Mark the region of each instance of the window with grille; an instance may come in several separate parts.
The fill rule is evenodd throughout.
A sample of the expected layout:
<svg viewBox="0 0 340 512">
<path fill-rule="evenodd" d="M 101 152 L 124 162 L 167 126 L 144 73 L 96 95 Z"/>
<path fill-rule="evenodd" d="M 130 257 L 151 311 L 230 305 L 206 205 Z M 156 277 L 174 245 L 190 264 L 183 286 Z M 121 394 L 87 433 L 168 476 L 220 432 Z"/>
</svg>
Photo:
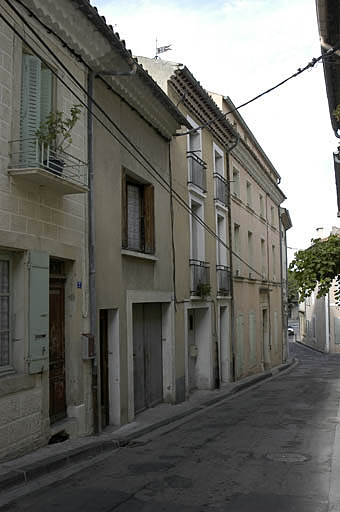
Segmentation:
<svg viewBox="0 0 340 512">
<path fill-rule="evenodd" d="M 10 260 L 1 258 L 0 261 L 0 370 L 10 365 Z"/>
<path fill-rule="evenodd" d="M 138 183 L 123 172 L 122 189 L 122 248 L 130 250 L 150 254 L 154 254 L 155 250 L 154 221 L 154 187 L 149 184 L 144 184 Z"/>
</svg>

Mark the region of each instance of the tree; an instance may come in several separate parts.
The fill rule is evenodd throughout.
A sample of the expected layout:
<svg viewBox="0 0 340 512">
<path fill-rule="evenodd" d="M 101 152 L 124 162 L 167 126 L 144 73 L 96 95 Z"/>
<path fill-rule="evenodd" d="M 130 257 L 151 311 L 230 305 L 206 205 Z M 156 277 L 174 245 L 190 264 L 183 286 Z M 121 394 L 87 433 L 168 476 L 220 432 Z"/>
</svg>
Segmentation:
<svg viewBox="0 0 340 512">
<path fill-rule="evenodd" d="M 300 250 L 295 253 L 295 259 L 289 264 L 289 269 L 294 272 L 294 277 L 298 287 L 299 297 L 301 303 L 317 288 L 317 298 L 326 296 L 335 278 L 337 282 L 337 287 L 335 293 L 336 304 L 340 305 L 340 293 L 339 289 L 340 281 L 340 236 L 332 234 L 326 239 L 311 239 L 312 245 L 305 250 Z"/>
</svg>

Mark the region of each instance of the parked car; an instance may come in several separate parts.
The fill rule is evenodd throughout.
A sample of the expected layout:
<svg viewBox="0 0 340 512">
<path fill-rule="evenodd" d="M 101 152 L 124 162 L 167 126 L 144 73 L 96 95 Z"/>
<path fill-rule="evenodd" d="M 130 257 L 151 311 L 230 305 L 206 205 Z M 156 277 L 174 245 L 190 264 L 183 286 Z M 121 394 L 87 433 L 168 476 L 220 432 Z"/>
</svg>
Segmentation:
<svg viewBox="0 0 340 512">
<path fill-rule="evenodd" d="M 288 327 L 288 330 L 287 331 L 289 336 L 293 336 L 295 333 L 294 329 L 292 327 Z"/>
</svg>

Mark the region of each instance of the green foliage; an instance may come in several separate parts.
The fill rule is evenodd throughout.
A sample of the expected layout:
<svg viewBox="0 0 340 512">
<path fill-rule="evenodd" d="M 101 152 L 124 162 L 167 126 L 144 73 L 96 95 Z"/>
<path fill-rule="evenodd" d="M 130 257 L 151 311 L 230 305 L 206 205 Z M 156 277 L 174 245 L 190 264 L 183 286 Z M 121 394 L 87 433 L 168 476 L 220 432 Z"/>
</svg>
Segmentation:
<svg viewBox="0 0 340 512">
<path fill-rule="evenodd" d="M 336 109 L 333 111 L 333 115 L 338 122 L 340 121 L 340 105 L 337 105 Z"/>
<path fill-rule="evenodd" d="M 209 284 L 199 282 L 197 286 L 197 293 L 203 298 L 204 298 L 210 295 L 211 291 L 211 288 Z"/>
<path fill-rule="evenodd" d="M 323 240 L 319 239 L 312 239 L 312 244 L 307 250 L 299 250 L 295 255 L 294 260 L 290 263 L 289 268 L 294 274 L 294 278 L 297 284 L 299 293 L 300 301 L 301 302 L 311 295 L 314 289 L 318 286 L 317 298 L 327 295 L 334 279 L 336 279 L 339 286 L 340 283 L 340 237 L 336 235 L 330 235 L 327 239 Z M 340 296 L 339 287 L 338 285 L 334 296 L 337 303 L 340 304 Z"/>
<path fill-rule="evenodd" d="M 299 286 L 297 281 L 295 277 L 295 272 L 291 271 L 293 270 L 288 269 L 288 302 L 289 304 L 298 303 L 299 299 Z"/>
<path fill-rule="evenodd" d="M 70 116 L 67 118 L 64 117 L 64 113 L 59 111 L 51 112 L 47 117 L 45 122 L 41 124 L 39 128 L 36 132 L 36 136 L 38 139 L 40 145 L 51 146 L 54 150 L 64 151 L 72 142 L 71 132 L 75 125 L 79 119 L 81 111 L 81 105 L 73 105 L 70 110 Z"/>
</svg>

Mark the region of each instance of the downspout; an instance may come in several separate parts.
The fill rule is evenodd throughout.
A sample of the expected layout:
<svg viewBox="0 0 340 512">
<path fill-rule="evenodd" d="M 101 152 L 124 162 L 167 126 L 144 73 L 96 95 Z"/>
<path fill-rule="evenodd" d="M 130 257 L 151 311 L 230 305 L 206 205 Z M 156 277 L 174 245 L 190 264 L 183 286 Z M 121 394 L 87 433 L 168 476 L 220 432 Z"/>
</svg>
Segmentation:
<svg viewBox="0 0 340 512">
<path fill-rule="evenodd" d="M 282 336 L 282 362 L 286 362 L 287 356 L 287 330 L 285 308 L 285 303 L 284 298 L 285 296 L 283 288 L 284 288 L 283 270 L 282 247 L 282 222 L 281 217 L 280 206 L 278 206 L 279 230 L 280 252 L 280 270 L 281 292 L 281 312 L 282 324 L 281 328 Z M 286 280 L 286 298 L 287 296 L 287 278 Z M 286 263 L 287 261 L 287 252 L 286 254 Z"/>
<path fill-rule="evenodd" d="M 230 185 L 231 181 L 230 172 L 230 156 L 231 152 L 237 145 L 239 141 L 239 135 L 237 134 L 235 142 L 229 147 L 225 147 L 226 153 L 226 160 L 227 182 L 227 195 L 228 217 L 228 235 L 229 251 L 230 273 L 230 294 L 231 298 L 230 309 L 230 328 L 231 350 L 231 368 L 232 382 L 236 381 L 235 351 L 235 330 L 234 325 L 235 317 L 234 299 L 233 278 L 233 257 L 232 244 L 233 240 L 232 235 L 232 227 L 231 204 L 231 196 Z"/>
<path fill-rule="evenodd" d="M 267 273 L 268 307 L 268 349 L 270 353 L 271 351 L 271 311 L 270 290 L 270 267 L 269 244 L 269 231 L 268 208 L 268 198 L 270 194 L 266 193 L 266 221 L 267 243 Z M 264 348 L 263 346 L 264 354 L 264 369 L 266 370 L 269 369 L 265 367 L 266 363 L 265 358 L 265 349 L 266 341 L 264 337 Z M 270 366 L 271 364 L 271 353 L 270 355 Z"/>
<path fill-rule="evenodd" d="M 100 432 L 100 413 L 99 409 L 100 405 L 100 400 L 98 396 L 98 360 L 100 357 L 100 348 L 98 345 L 96 332 L 97 324 L 96 297 L 96 285 L 95 254 L 95 230 L 94 207 L 94 165 L 93 132 L 93 86 L 94 76 L 93 72 L 89 71 L 88 76 L 88 168 L 88 239 L 89 261 L 89 295 L 90 317 L 90 333 L 93 339 L 95 350 L 95 356 L 92 360 L 92 385 L 93 429 L 95 434 Z"/>
</svg>

